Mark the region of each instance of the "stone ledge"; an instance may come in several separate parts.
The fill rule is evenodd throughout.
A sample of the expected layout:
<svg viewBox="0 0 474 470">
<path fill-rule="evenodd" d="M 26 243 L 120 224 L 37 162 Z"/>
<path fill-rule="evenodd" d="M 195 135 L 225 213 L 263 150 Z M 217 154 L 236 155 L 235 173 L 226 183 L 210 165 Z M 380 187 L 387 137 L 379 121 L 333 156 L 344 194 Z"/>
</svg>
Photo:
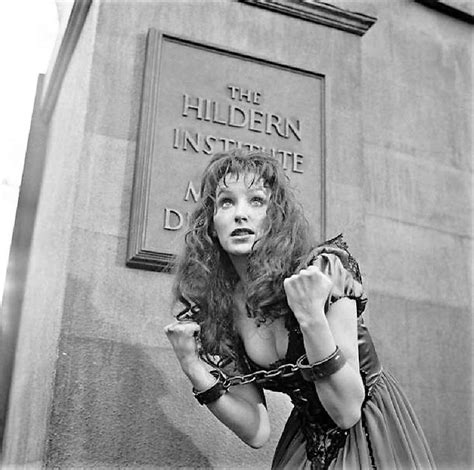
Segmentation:
<svg viewBox="0 0 474 470">
<path fill-rule="evenodd" d="M 464 21 L 470 24 L 474 24 L 474 9 L 473 5 L 468 2 L 455 2 L 451 0 L 414 0 L 417 2 L 425 6 L 462 21 Z"/>
<path fill-rule="evenodd" d="M 240 2 L 274 11 L 308 21 L 327 26 L 361 36 L 365 34 L 376 21 L 376 18 L 363 14 L 339 8 L 329 4 L 313 0 L 239 0 Z"/>
</svg>

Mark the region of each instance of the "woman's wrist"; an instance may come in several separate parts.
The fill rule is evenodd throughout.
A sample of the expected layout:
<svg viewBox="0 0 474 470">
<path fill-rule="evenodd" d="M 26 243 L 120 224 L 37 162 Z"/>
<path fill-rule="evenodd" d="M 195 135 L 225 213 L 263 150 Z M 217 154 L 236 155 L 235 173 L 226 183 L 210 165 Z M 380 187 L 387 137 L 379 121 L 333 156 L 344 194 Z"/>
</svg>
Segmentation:
<svg viewBox="0 0 474 470">
<path fill-rule="evenodd" d="M 188 378 L 192 384 L 194 388 L 198 391 L 207 389 L 215 383 L 215 377 L 210 373 L 209 368 L 200 358 L 195 356 L 180 361 L 182 369 L 184 373 Z"/>
<path fill-rule="evenodd" d="M 326 317 L 323 308 L 319 309 L 315 309 L 311 314 L 299 314 L 295 313 L 295 316 L 299 324 L 302 333 L 315 331 L 315 329 L 327 326 L 328 325 Z"/>
<path fill-rule="evenodd" d="M 180 364 L 182 369 L 184 373 L 188 376 L 200 371 L 201 369 L 205 369 L 204 363 L 200 357 L 196 355 L 191 355 L 179 359 Z"/>
<path fill-rule="evenodd" d="M 300 323 L 300 331 L 301 331 L 307 356 L 310 363 L 319 361 L 332 353 L 336 349 L 336 344 L 328 322 L 326 316 L 314 317 Z"/>
</svg>

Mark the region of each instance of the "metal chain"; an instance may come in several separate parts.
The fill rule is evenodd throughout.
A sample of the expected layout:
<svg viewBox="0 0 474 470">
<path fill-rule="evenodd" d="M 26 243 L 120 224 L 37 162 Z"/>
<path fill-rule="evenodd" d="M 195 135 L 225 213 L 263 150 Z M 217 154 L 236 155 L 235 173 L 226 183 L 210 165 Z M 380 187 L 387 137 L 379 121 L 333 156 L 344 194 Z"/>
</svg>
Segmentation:
<svg viewBox="0 0 474 470">
<path fill-rule="evenodd" d="M 257 383 L 270 379 L 292 377 L 301 367 L 299 364 L 306 355 L 304 355 L 298 359 L 297 364 L 283 364 L 274 369 L 268 370 L 259 370 L 255 372 L 247 374 L 228 377 L 223 379 L 223 387 L 227 389 L 232 386 L 249 384 L 254 382 Z M 183 322 L 190 321 L 194 321 L 193 315 L 199 314 L 200 310 L 199 306 L 190 304 L 184 309 L 176 315 L 178 321 Z M 225 376 L 221 373 L 224 378 Z"/>
<path fill-rule="evenodd" d="M 248 384 L 253 382 L 258 383 L 265 380 L 270 379 L 281 378 L 285 378 L 293 376 L 300 368 L 297 364 L 282 364 L 277 368 L 269 370 L 259 370 L 255 372 L 239 376 L 234 376 L 226 378 L 223 382 L 223 386 L 227 389 L 232 386 Z"/>
</svg>

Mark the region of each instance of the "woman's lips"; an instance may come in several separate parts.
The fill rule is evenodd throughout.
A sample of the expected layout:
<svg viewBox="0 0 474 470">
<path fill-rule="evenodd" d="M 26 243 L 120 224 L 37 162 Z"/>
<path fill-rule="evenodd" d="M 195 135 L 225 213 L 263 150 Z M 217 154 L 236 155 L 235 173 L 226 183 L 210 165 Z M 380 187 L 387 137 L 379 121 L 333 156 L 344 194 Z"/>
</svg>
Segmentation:
<svg viewBox="0 0 474 470">
<path fill-rule="evenodd" d="M 231 236 L 233 237 L 246 236 L 254 234 L 254 233 L 251 229 L 245 228 L 240 228 L 236 229 L 231 232 Z"/>
</svg>

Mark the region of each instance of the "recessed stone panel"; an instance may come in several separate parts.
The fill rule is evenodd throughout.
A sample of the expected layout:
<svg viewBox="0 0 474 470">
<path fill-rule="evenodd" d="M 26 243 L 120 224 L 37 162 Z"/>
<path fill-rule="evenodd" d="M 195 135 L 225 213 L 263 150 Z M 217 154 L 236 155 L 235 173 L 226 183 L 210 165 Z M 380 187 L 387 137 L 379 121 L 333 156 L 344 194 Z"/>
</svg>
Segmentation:
<svg viewBox="0 0 474 470">
<path fill-rule="evenodd" d="M 132 212 L 128 261 L 129 266 L 153 269 L 164 269 L 171 263 L 179 240 L 186 230 L 188 218 L 200 197 L 199 192 L 200 175 L 214 153 L 237 148 L 265 151 L 281 162 L 297 193 L 316 232 L 323 232 L 324 221 L 322 216 L 324 177 L 322 170 L 324 155 L 324 77 L 312 72 L 165 34 L 151 29 L 148 38 L 147 53 Z"/>
</svg>

